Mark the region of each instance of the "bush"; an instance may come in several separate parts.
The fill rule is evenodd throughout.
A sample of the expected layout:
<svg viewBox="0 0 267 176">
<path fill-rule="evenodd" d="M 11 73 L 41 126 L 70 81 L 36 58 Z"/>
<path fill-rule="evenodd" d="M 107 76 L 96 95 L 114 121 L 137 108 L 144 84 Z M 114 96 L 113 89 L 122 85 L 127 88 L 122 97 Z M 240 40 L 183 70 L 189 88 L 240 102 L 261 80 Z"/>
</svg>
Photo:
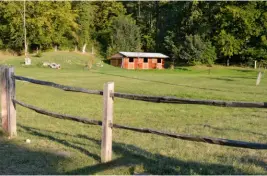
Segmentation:
<svg viewBox="0 0 267 176">
<path fill-rule="evenodd" d="M 43 63 L 41 62 L 39 62 L 35 65 L 38 67 L 43 67 Z"/>
<path fill-rule="evenodd" d="M 188 35 L 190 36 L 186 36 L 186 39 L 183 45 L 179 55 L 181 59 L 186 60 L 188 64 L 192 65 L 205 64 L 212 65 L 216 59 L 216 53 L 215 48 L 216 47 L 212 46 L 211 42 L 207 41 L 203 41 L 199 35 Z"/>
<path fill-rule="evenodd" d="M 42 57 L 42 52 L 39 51 L 39 52 L 35 54 L 35 57 Z"/>
</svg>

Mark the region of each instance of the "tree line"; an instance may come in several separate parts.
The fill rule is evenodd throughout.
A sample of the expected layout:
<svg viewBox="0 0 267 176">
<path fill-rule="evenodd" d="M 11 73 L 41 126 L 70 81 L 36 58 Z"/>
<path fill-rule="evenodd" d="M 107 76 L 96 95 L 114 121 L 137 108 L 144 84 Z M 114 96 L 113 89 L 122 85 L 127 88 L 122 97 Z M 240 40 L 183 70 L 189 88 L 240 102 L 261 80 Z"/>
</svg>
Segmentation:
<svg viewBox="0 0 267 176">
<path fill-rule="evenodd" d="M 56 46 L 60 49 L 73 49 L 77 48 L 81 50 L 85 47 L 89 52 L 93 49 L 106 58 L 119 51 L 131 51 L 162 52 L 169 56 L 173 62 L 183 63 L 192 65 L 201 64 L 226 63 L 227 59 L 230 63 L 241 64 L 248 64 L 255 60 L 266 62 L 267 58 L 267 2 L 263 1 L 223 1 L 215 2 L 193 1 L 189 2 L 173 1 L 127 1 L 123 2 L 113 1 L 90 2 L 82 1 L 65 2 L 35 1 L 26 1 L 26 16 L 27 42 L 29 49 L 34 50 L 38 49 L 47 50 Z M 0 49 L 10 49 L 19 53 L 23 52 L 24 37 L 23 36 L 23 2 L 2 2 L 0 4 Z"/>
</svg>

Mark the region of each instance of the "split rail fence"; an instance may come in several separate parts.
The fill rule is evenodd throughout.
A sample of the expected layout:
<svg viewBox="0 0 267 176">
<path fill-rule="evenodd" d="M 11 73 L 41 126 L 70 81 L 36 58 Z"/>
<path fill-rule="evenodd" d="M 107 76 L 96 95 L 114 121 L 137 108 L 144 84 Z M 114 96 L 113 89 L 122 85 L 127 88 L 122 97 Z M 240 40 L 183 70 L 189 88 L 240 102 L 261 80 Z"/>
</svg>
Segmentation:
<svg viewBox="0 0 267 176">
<path fill-rule="evenodd" d="M 82 88 L 67 86 L 58 84 L 51 82 L 33 79 L 14 75 L 14 68 L 7 66 L 0 66 L 1 76 L 1 106 L 2 126 L 3 130 L 8 136 L 13 137 L 17 136 L 16 123 L 16 104 L 17 104 L 41 114 L 56 118 L 70 120 L 86 124 L 102 126 L 101 158 L 101 162 L 107 162 L 112 160 L 112 128 L 116 128 L 134 131 L 144 133 L 150 133 L 163 136 L 185 140 L 220 145 L 235 147 L 255 149 L 267 149 L 267 144 L 249 142 L 226 139 L 198 136 L 183 134 L 178 134 L 146 128 L 140 128 L 117 124 L 113 124 L 113 105 L 115 97 L 133 100 L 137 100 L 158 103 L 194 104 L 211 105 L 229 107 L 252 108 L 267 108 L 267 102 L 242 102 L 232 101 L 210 100 L 201 100 L 172 97 L 152 96 L 131 94 L 116 92 L 114 92 L 114 82 L 109 82 L 104 84 L 104 90 L 90 90 Z M 78 116 L 66 115 L 48 111 L 32 105 L 27 104 L 16 99 L 15 94 L 15 80 L 25 81 L 36 84 L 53 87 L 67 91 L 78 92 L 90 94 L 103 95 L 103 121 L 84 118 Z"/>
</svg>

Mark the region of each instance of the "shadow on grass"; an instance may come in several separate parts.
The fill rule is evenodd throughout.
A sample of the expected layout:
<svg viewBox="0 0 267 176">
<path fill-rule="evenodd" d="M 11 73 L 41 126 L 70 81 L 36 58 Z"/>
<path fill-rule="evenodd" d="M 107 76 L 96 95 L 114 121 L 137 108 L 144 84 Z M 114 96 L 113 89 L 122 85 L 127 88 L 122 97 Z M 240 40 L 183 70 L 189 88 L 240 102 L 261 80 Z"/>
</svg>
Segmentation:
<svg viewBox="0 0 267 176">
<path fill-rule="evenodd" d="M 215 91 L 222 92 L 226 92 L 241 93 L 239 92 L 238 91 L 224 90 L 211 88 L 207 88 L 192 86 L 189 85 L 179 84 L 170 83 L 162 81 L 150 80 L 141 78 L 137 78 L 126 76 L 114 74 L 108 73 L 98 72 L 94 72 L 96 73 L 106 75 L 120 77 L 129 79 L 133 79 L 138 80 L 150 82 L 162 84 L 175 86 L 180 87 L 184 87 L 198 89 L 202 90 Z M 256 95 L 254 94 L 261 95 L 262 95 L 262 93 L 248 92 L 242 92 L 242 93 L 247 94 L 251 94 Z M 217 78 L 218 80 L 233 81 L 234 81 L 234 80 L 226 78 Z M 209 78 L 212 79 L 214 78 Z"/>
<path fill-rule="evenodd" d="M 267 158 L 263 159 L 264 160 L 259 160 L 258 158 L 251 156 L 247 155 L 249 156 L 244 156 L 240 158 L 240 162 L 253 165 L 259 166 L 263 168 L 264 168 L 265 172 L 267 169 Z"/>
<path fill-rule="evenodd" d="M 193 71 L 189 69 L 188 68 L 180 67 L 175 67 L 175 69 L 185 71 Z"/>
<path fill-rule="evenodd" d="M 235 80 L 228 78 L 218 78 L 220 77 L 211 78 L 213 77 L 209 78 L 215 80 L 228 81 L 235 81 Z"/>
<path fill-rule="evenodd" d="M 59 174 L 57 170 L 58 163 L 63 160 L 65 160 L 65 157 L 57 155 L 52 153 L 40 151 L 33 151 L 29 149 L 26 147 L 22 146 L 12 143 L 12 141 L 6 140 L 4 136 L 0 136 L 0 174 L 3 175 L 24 175 L 47 174 Z"/>
<path fill-rule="evenodd" d="M 233 69 L 236 71 L 248 73 L 251 72 L 255 72 L 255 70 L 249 70 L 243 69 L 245 70 L 241 69 Z"/>
<path fill-rule="evenodd" d="M 265 134 L 260 133 L 247 130 L 243 130 L 234 128 L 222 128 L 216 127 L 206 124 L 196 124 L 199 126 L 210 128 L 210 129 L 218 131 L 234 131 L 244 133 L 253 134 L 251 135 L 256 135 L 264 137 L 267 137 L 267 135 Z"/>
<path fill-rule="evenodd" d="M 244 79 L 251 79 L 256 80 L 257 77 L 253 77 L 249 76 L 251 77 L 239 76 L 230 76 L 231 78 Z"/>
<path fill-rule="evenodd" d="M 66 146 L 69 147 L 70 147 L 77 150 L 82 153 L 96 160 L 96 161 L 100 161 L 100 157 L 98 155 L 94 154 L 79 146 L 73 144 L 64 140 L 56 138 L 52 136 L 38 132 L 38 130 L 34 128 L 28 127 L 21 125 L 18 124 L 18 126 L 30 133 L 30 134 L 41 137 L 48 138 L 48 139 L 56 142 Z"/>
<path fill-rule="evenodd" d="M 202 163 L 191 161 L 183 161 L 176 158 L 171 157 L 158 154 L 151 153 L 143 149 L 130 144 L 126 144 L 113 141 L 113 152 L 122 157 L 113 159 L 111 162 L 105 163 L 100 163 L 93 165 L 88 166 L 64 173 L 65 174 L 97 174 L 97 173 L 122 167 L 128 167 L 128 172 L 131 174 L 138 174 L 135 170 L 138 165 L 142 165 L 145 173 L 141 174 L 248 174 L 239 169 L 232 167 L 234 166 L 219 164 L 214 164 L 202 162 Z M 84 135 L 72 135 L 65 133 L 48 131 L 44 130 L 45 132 L 39 130 L 35 128 L 20 125 L 20 127 L 30 134 L 49 139 L 69 147 L 73 147 L 79 151 L 84 151 L 85 149 L 81 150 L 81 149 L 74 146 L 74 144 L 67 143 L 50 135 L 44 133 L 47 132 L 57 134 L 68 135 L 95 143 L 99 148 L 99 152 L 100 154 L 101 141 Z M 87 144 L 81 144 L 86 148 Z M 89 157 L 93 157 L 92 153 Z M 98 155 L 96 158 L 100 158 Z"/>
<path fill-rule="evenodd" d="M 108 73 L 98 72 L 96 73 L 106 75 L 120 77 L 129 79 L 133 79 L 138 80 L 150 82 L 162 84 L 176 86 L 181 87 L 185 87 L 198 89 L 205 90 L 217 91 L 222 92 L 229 92 L 229 90 L 223 90 L 217 89 L 207 88 L 199 87 L 191 86 L 187 85 L 179 84 L 170 83 L 162 81 L 150 80 L 141 78 L 137 78 L 126 76 L 114 74 Z M 235 91 L 230 91 L 233 92 Z"/>
</svg>

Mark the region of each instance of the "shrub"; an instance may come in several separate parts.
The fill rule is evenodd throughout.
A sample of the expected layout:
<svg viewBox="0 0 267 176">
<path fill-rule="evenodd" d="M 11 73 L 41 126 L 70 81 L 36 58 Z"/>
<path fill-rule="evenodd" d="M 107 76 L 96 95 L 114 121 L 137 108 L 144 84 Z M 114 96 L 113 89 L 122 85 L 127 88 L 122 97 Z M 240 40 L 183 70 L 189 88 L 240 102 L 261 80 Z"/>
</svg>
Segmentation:
<svg viewBox="0 0 267 176">
<path fill-rule="evenodd" d="M 41 62 L 39 62 L 35 65 L 38 67 L 43 67 L 43 63 Z"/>
<path fill-rule="evenodd" d="M 35 54 L 35 57 L 42 57 L 42 52 L 39 51 L 39 52 Z"/>
<path fill-rule="evenodd" d="M 212 65 L 216 59 L 216 53 L 214 45 L 213 47 L 210 41 L 203 41 L 199 35 L 188 35 L 190 36 L 186 36 L 186 39 L 183 45 L 179 55 L 181 59 L 186 60 L 188 64 L 195 65 L 201 64 L 205 64 Z"/>
</svg>

